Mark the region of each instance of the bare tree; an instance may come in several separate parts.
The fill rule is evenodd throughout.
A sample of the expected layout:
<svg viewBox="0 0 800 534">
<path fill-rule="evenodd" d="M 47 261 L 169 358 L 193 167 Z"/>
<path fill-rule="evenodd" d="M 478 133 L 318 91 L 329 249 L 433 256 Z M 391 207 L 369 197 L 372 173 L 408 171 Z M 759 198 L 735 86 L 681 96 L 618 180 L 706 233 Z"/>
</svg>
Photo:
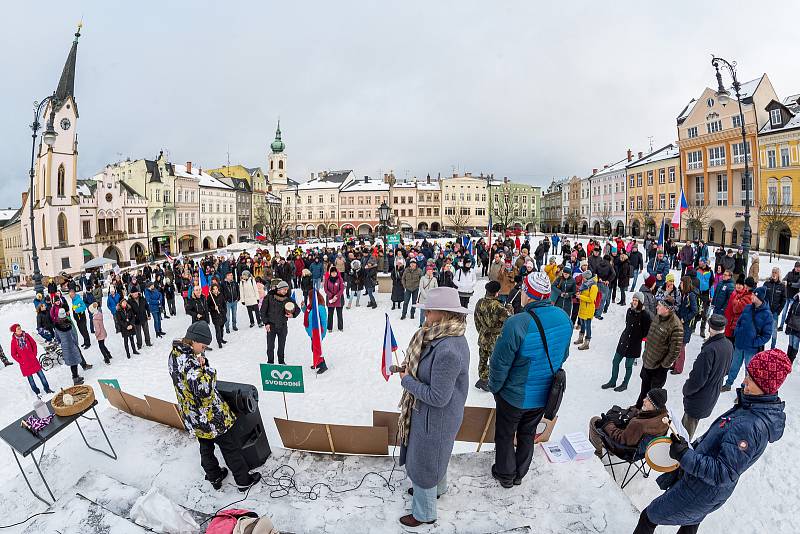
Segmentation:
<svg viewBox="0 0 800 534">
<path fill-rule="evenodd" d="M 501 231 L 505 232 L 519 214 L 520 206 L 518 193 L 515 195 L 507 184 L 495 188 L 492 210 L 493 212 L 493 223 L 500 225 Z"/>
<path fill-rule="evenodd" d="M 651 234 L 655 232 L 656 221 L 655 221 L 651 211 L 648 206 L 645 206 L 644 209 L 640 215 L 640 219 L 643 229 L 645 233 L 651 233 Z"/>
<path fill-rule="evenodd" d="M 263 224 L 265 237 L 273 246 L 274 253 L 277 253 L 277 246 L 288 234 L 289 226 L 290 222 L 288 213 L 279 202 L 268 202 L 264 208 L 262 213 L 257 213 L 256 218 L 257 223 Z"/>
<path fill-rule="evenodd" d="M 571 229 L 574 234 L 576 240 L 577 238 L 577 230 L 581 220 L 580 216 L 575 212 L 570 212 L 565 216 L 564 221 L 568 229 Z"/>
<path fill-rule="evenodd" d="M 608 204 L 604 204 L 600 212 L 599 217 L 600 222 L 602 227 L 601 231 L 607 236 L 611 235 L 612 225 L 611 217 L 612 211 Z"/>
<path fill-rule="evenodd" d="M 455 207 L 453 214 L 447 216 L 450 224 L 456 233 L 462 234 L 466 228 L 470 220 L 470 215 L 464 213 L 460 207 Z"/>
<path fill-rule="evenodd" d="M 690 240 L 696 237 L 698 238 L 702 238 L 703 234 L 708 227 L 711 216 L 710 207 L 704 204 L 699 205 L 693 204 L 688 207 L 686 213 L 687 235 L 687 240 Z"/>
<path fill-rule="evenodd" d="M 777 237 L 782 230 L 789 227 L 793 219 L 791 204 L 786 204 L 779 202 L 777 198 L 763 198 L 759 206 L 759 220 L 763 227 L 762 231 L 766 231 L 767 241 L 767 248 L 770 253 L 770 262 L 777 251 Z"/>
</svg>

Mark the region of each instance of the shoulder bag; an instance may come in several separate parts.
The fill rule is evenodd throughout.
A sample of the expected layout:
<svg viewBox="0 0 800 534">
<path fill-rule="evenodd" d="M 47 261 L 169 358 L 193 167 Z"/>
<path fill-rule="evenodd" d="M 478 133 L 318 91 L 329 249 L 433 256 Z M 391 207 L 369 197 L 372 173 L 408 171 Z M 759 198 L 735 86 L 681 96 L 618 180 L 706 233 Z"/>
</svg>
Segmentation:
<svg viewBox="0 0 800 534">
<path fill-rule="evenodd" d="M 550 389 L 544 410 L 544 418 L 552 421 L 556 416 L 561 404 L 566 387 L 566 372 L 561 368 L 557 371 L 554 370 L 550 356 L 547 342 L 543 327 L 540 320 L 532 309 L 527 312 L 530 314 L 538 329 L 542 340 L 543 346 L 550 368 L 553 379 L 551 384 Z"/>
</svg>

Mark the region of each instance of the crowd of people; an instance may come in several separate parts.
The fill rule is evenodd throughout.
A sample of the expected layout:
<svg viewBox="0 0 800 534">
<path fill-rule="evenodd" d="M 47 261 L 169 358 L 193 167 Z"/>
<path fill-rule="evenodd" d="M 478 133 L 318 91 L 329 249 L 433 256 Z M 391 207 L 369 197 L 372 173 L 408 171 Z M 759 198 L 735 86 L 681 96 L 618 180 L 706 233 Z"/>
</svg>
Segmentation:
<svg viewBox="0 0 800 534">
<path fill-rule="evenodd" d="M 283 364 L 290 321 L 315 302 L 327 309 L 327 330 L 341 332 L 351 306 L 379 307 L 374 295 L 381 272 L 391 280 L 391 312 L 419 322 L 399 373 L 403 390 L 400 421 L 401 461 L 412 481 L 412 511 L 399 520 L 409 528 L 436 521 L 436 501 L 447 489 L 446 467 L 462 420 L 468 385 L 470 352 L 465 336 L 467 317 L 472 314 L 478 335 L 477 388 L 492 393 L 496 403 L 494 477 L 503 489 L 519 485 L 529 471 L 537 425 L 561 398 L 556 387 L 571 348 L 589 351 L 592 335 L 613 304 L 626 307 L 617 346 L 609 356 L 610 378 L 597 387 L 625 393 L 639 365 L 639 394 L 623 419 L 602 414 L 589 421 L 589 437 L 599 453 L 669 433 L 664 418 L 669 375 L 683 375 L 690 336 L 697 334 L 704 340 L 682 389 L 684 410 L 681 422 L 691 442 L 701 421 L 711 416 L 721 393 L 740 383 L 736 405 L 690 446 L 687 440 L 673 434 L 670 454 L 680 463 L 682 476 L 666 483 L 667 491 L 643 511 L 635 533 L 653 532 L 657 525 L 681 525 L 681 533 L 695 532 L 703 517 L 723 504 L 746 469 L 782 434 L 785 415 L 777 391 L 789 373 L 800 346 L 800 261 L 784 277 L 776 266 L 762 283 L 756 254 L 749 259 L 740 251 L 717 249 L 712 263 L 707 245 L 703 241 L 658 244 L 654 238 L 590 240 L 587 245 L 554 235 L 534 243 L 509 237 L 497 240 L 422 241 L 384 250 L 381 246 L 353 240 L 333 247 L 294 248 L 282 256 L 262 249 L 236 257 L 211 254 L 198 259 L 180 258 L 104 276 L 97 272 L 48 282 L 46 294 L 36 294 L 37 333 L 44 342 L 58 345 L 77 385 L 83 382 L 78 367 L 91 368 L 84 355 L 95 339 L 104 363 L 111 365 L 104 309 L 113 320 L 114 332 L 122 337 L 127 359 L 152 343 L 150 322 L 155 336 L 163 336 L 162 321 L 178 315 L 177 298 L 192 324 L 183 339 L 173 341 L 169 367 L 184 423 L 198 437 L 206 478 L 218 489 L 228 472 L 212 457 L 216 443 L 241 490 L 257 481 L 226 437 L 234 418 L 215 388 L 216 375 L 205 352 L 224 349 L 230 334 L 239 330 L 239 305 L 246 310 L 250 326 L 265 329 L 267 362 Z M 33 378 L 37 375 L 46 393 L 51 390 L 38 362 L 36 340 L 14 324 L 11 350 L 35 394 L 41 394 Z M 776 349 L 778 332 L 786 328 L 788 350 Z M 470 307 L 482 279 L 483 295 Z M 328 368 L 324 360 L 315 370 L 323 374 Z"/>
</svg>

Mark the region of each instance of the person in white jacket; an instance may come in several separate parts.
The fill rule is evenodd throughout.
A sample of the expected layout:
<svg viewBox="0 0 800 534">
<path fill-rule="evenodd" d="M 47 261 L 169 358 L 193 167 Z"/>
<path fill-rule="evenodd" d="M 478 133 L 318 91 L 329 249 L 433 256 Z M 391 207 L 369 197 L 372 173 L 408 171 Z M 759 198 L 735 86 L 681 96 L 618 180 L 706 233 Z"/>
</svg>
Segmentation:
<svg viewBox="0 0 800 534">
<path fill-rule="evenodd" d="M 428 293 L 433 289 L 438 287 L 438 281 L 435 275 L 435 266 L 432 264 L 427 265 L 425 275 L 420 279 L 419 286 L 419 290 L 417 300 L 417 305 L 425 303 Z M 423 324 L 425 316 L 425 310 L 418 308 L 417 309 L 420 315 L 419 324 L 421 328 Z"/>
<path fill-rule="evenodd" d="M 259 298 L 259 294 L 257 286 L 254 279 L 249 271 L 246 270 L 242 272 L 239 284 L 241 303 L 247 308 L 251 329 L 257 323 L 259 328 L 263 326 L 258 308 Z"/>
<path fill-rule="evenodd" d="M 467 308 L 475 287 L 477 280 L 475 269 L 473 268 L 471 256 L 465 256 L 460 268 L 454 275 L 453 281 L 458 291 L 462 307 Z"/>
</svg>

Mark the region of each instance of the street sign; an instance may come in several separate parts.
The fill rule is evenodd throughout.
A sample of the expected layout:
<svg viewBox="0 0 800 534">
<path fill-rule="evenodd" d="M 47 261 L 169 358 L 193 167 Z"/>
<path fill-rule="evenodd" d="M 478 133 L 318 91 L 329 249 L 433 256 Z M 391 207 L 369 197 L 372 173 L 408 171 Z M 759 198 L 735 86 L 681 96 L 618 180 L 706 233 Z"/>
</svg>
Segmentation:
<svg viewBox="0 0 800 534">
<path fill-rule="evenodd" d="M 287 393 L 304 393 L 303 371 L 302 366 L 277 365 L 260 363 L 262 383 L 262 387 L 264 391 L 274 391 Z"/>
<path fill-rule="evenodd" d="M 735 212 L 735 216 L 738 218 L 744 217 L 744 212 Z"/>
<path fill-rule="evenodd" d="M 398 246 L 400 243 L 400 234 L 388 234 L 387 237 L 387 244 L 389 245 Z"/>
<path fill-rule="evenodd" d="M 121 388 L 118 380 L 116 379 L 98 379 L 98 383 L 105 384 L 118 390 L 122 389 Z"/>
<path fill-rule="evenodd" d="M 18 263 L 12 263 L 12 272 L 14 276 L 19 276 L 20 274 L 20 267 Z"/>
</svg>

